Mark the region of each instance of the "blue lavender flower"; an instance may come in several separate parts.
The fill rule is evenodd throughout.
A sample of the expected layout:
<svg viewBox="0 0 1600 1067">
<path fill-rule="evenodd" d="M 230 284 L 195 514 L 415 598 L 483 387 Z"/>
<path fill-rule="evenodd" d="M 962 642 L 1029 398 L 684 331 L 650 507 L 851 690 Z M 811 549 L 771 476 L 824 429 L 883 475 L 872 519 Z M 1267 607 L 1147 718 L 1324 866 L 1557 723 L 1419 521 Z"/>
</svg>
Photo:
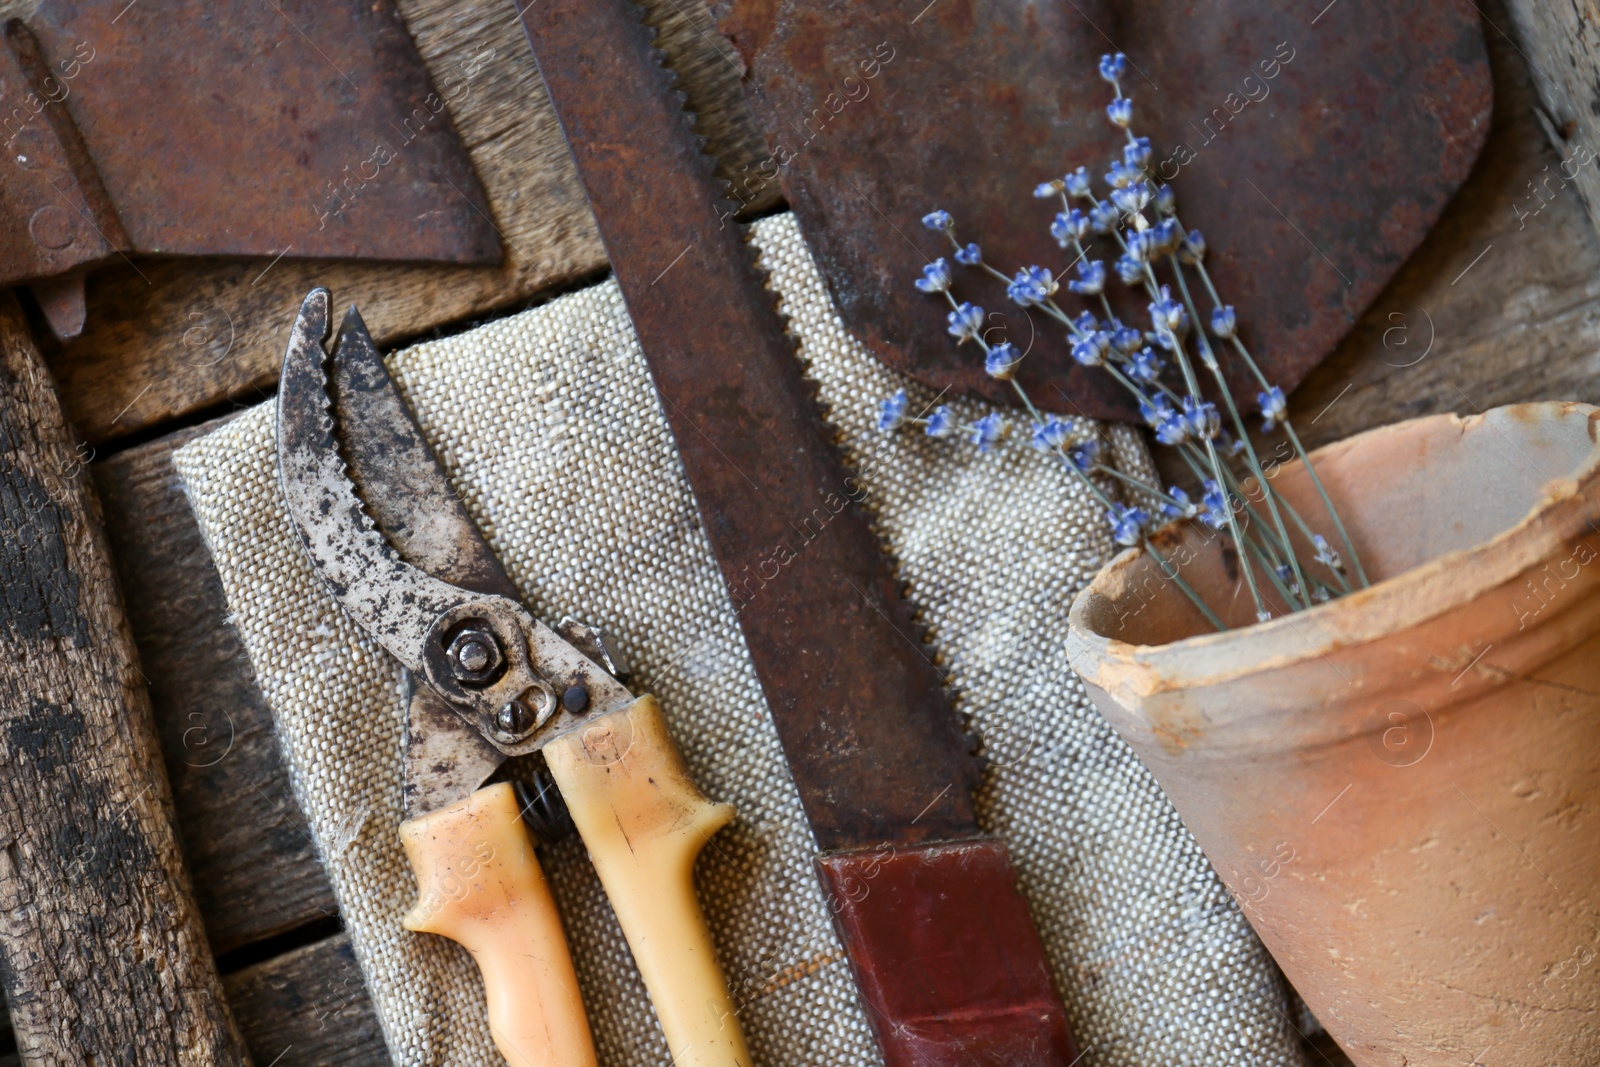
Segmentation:
<svg viewBox="0 0 1600 1067">
<path fill-rule="evenodd" d="M 1313 545 L 1317 552 L 1315 559 L 1332 570 L 1339 573 L 1343 573 L 1343 564 L 1338 552 L 1333 549 L 1322 535 L 1317 534 L 1312 537 Z"/>
<path fill-rule="evenodd" d="M 1067 451 L 1067 457 L 1074 467 L 1086 474 L 1091 473 L 1098 464 L 1101 449 L 1099 441 L 1091 438 L 1070 447 Z"/>
<path fill-rule="evenodd" d="M 1152 191 L 1147 182 L 1137 181 L 1123 188 L 1113 189 L 1109 195 L 1112 201 L 1125 216 L 1140 213 L 1149 202 Z"/>
<path fill-rule="evenodd" d="M 1073 326 L 1078 333 L 1092 333 L 1100 328 L 1099 320 L 1089 310 L 1083 310 L 1073 321 Z"/>
<path fill-rule="evenodd" d="M 1208 246 L 1203 234 L 1196 228 L 1188 233 L 1178 251 L 1180 261 L 1187 264 L 1198 264 L 1204 259 Z"/>
<path fill-rule="evenodd" d="M 1183 398 L 1183 416 L 1192 435 L 1198 439 L 1207 440 L 1216 437 L 1221 428 L 1221 421 L 1216 405 L 1191 395 Z"/>
<path fill-rule="evenodd" d="M 1132 117 L 1132 100 L 1122 97 L 1116 97 L 1106 108 L 1108 117 L 1113 124 L 1124 129 L 1131 125 Z"/>
<path fill-rule="evenodd" d="M 1150 138 L 1146 137 L 1136 137 L 1124 146 L 1123 153 L 1124 162 L 1130 167 L 1142 171 L 1146 168 L 1152 156 L 1152 150 Z"/>
<path fill-rule="evenodd" d="M 1070 292 L 1081 295 L 1096 295 L 1103 292 L 1106 279 L 1106 269 L 1103 261 L 1093 260 L 1080 260 L 1077 264 L 1078 279 L 1067 282 Z"/>
<path fill-rule="evenodd" d="M 1143 174 L 1140 168 L 1128 165 L 1119 160 L 1113 160 L 1110 169 L 1104 177 L 1106 182 L 1113 190 L 1122 189 L 1139 182 L 1142 178 Z"/>
<path fill-rule="evenodd" d="M 1103 55 L 1099 61 L 1099 68 L 1100 76 L 1105 80 L 1113 84 L 1117 83 L 1126 73 L 1127 61 L 1126 56 L 1121 53 Z"/>
<path fill-rule="evenodd" d="M 1137 260 L 1125 254 L 1116 259 L 1115 268 L 1119 277 L 1124 283 L 1130 286 L 1135 286 L 1141 284 L 1145 277 L 1144 266 Z"/>
<path fill-rule="evenodd" d="M 960 427 L 953 411 L 947 405 L 939 405 L 930 415 L 924 425 L 924 433 L 930 437 L 941 438 L 949 436 Z"/>
<path fill-rule="evenodd" d="M 1057 212 L 1049 231 L 1061 247 L 1065 248 L 1074 241 L 1080 240 L 1087 235 L 1091 227 L 1091 221 L 1088 216 L 1078 208 L 1073 208 L 1066 212 Z"/>
<path fill-rule="evenodd" d="M 1143 339 L 1142 333 L 1138 330 L 1124 325 L 1120 320 L 1113 318 L 1108 325 L 1111 338 L 1111 344 L 1116 351 L 1124 355 L 1134 352 L 1140 345 Z"/>
<path fill-rule="evenodd" d="M 982 263 L 982 253 L 979 245 L 974 242 L 957 249 L 954 254 L 955 260 L 962 265 L 973 266 Z"/>
<path fill-rule="evenodd" d="M 947 232 L 953 229 L 954 221 L 950 213 L 941 209 L 930 212 L 922 218 L 922 224 L 928 229 L 941 232 Z"/>
<path fill-rule="evenodd" d="M 1230 305 L 1226 305 L 1213 310 L 1210 323 L 1212 332 L 1220 338 L 1229 339 L 1234 337 L 1236 333 L 1236 315 L 1234 307 Z"/>
<path fill-rule="evenodd" d="M 1086 198 L 1091 196 L 1092 191 L 1091 180 L 1086 167 L 1081 166 L 1075 171 L 1071 172 L 1064 176 L 1063 181 L 1065 190 L 1068 196 Z"/>
<path fill-rule="evenodd" d="M 1034 265 L 1019 270 L 1007 288 L 1008 297 L 1023 308 L 1041 304 L 1053 296 L 1059 287 L 1050 270 Z"/>
<path fill-rule="evenodd" d="M 1109 234 L 1114 231 L 1121 217 L 1121 213 L 1114 204 L 1109 201 L 1101 201 L 1091 209 L 1090 216 L 1093 227 L 1096 232 Z"/>
<path fill-rule="evenodd" d="M 1148 305 L 1155 334 L 1162 347 L 1175 351 L 1188 328 L 1188 316 L 1183 304 L 1172 299 L 1168 286 L 1160 286 L 1160 299 Z"/>
<path fill-rule="evenodd" d="M 1168 286 L 1164 285 L 1159 288 L 1159 300 L 1148 305 L 1154 324 L 1178 331 L 1187 328 L 1187 311 L 1182 303 L 1172 298 Z"/>
<path fill-rule="evenodd" d="M 1184 241 L 1184 234 L 1181 226 L 1175 218 L 1169 217 L 1161 220 L 1152 229 L 1156 236 L 1157 245 L 1161 254 L 1165 255 L 1179 251 Z"/>
<path fill-rule="evenodd" d="M 1120 545 L 1131 547 L 1138 545 L 1142 539 L 1142 529 L 1149 517 L 1142 509 L 1113 503 L 1105 513 L 1114 540 Z"/>
<path fill-rule="evenodd" d="M 1263 432 L 1270 433 L 1274 431 L 1277 425 L 1286 419 L 1286 399 L 1281 387 L 1273 386 L 1266 391 L 1258 394 L 1257 398 L 1263 418 Z"/>
<path fill-rule="evenodd" d="M 1072 347 L 1071 352 L 1073 359 L 1081 365 L 1088 367 L 1103 366 L 1110 343 L 1110 335 L 1104 331 L 1096 331 L 1075 342 Z"/>
<path fill-rule="evenodd" d="M 1168 445 L 1178 445 L 1190 440 L 1190 425 L 1183 415 L 1169 409 L 1153 427 L 1153 432 L 1160 443 Z"/>
<path fill-rule="evenodd" d="M 1166 517 L 1176 519 L 1185 519 L 1194 518 L 1199 512 L 1199 508 L 1182 488 L 1172 486 L 1167 489 L 1167 494 L 1171 499 L 1162 503 L 1161 512 Z"/>
<path fill-rule="evenodd" d="M 941 257 L 923 267 L 922 276 L 915 281 L 916 287 L 924 293 L 935 293 L 947 291 L 951 284 L 951 273 L 948 261 Z"/>
<path fill-rule="evenodd" d="M 947 314 L 948 331 L 960 343 L 977 338 L 982 327 L 985 313 L 982 308 L 970 303 L 962 303 L 959 307 Z"/>
<path fill-rule="evenodd" d="M 902 389 L 891 396 L 880 400 L 877 428 L 881 431 L 890 433 L 904 423 L 909 403 L 909 399 L 906 390 Z"/>
<path fill-rule="evenodd" d="M 976 445 L 980 453 L 986 453 L 990 448 L 1004 433 L 1004 423 L 1000 415 L 992 413 L 981 418 L 969 427 L 970 433 L 969 439 L 972 444 Z"/>
<path fill-rule="evenodd" d="M 1158 213 L 1162 215 L 1171 215 L 1175 210 L 1175 193 L 1170 184 L 1164 184 L 1157 187 L 1152 198 L 1152 204 Z"/>
<path fill-rule="evenodd" d="M 1127 249 L 1126 256 L 1136 264 L 1142 265 L 1153 262 L 1158 253 L 1156 235 L 1150 230 L 1130 230 L 1124 234 L 1124 242 Z"/>
<path fill-rule="evenodd" d="M 1034 448 L 1043 451 L 1053 451 L 1064 445 L 1071 435 L 1071 425 L 1054 415 L 1049 415 L 1035 428 L 1031 441 Z"/>
<path fill-rule="evenodd" d="M 1040 199 L 1049 198 L 1059 194 L 1064 188 L 1064 183 L 1059 178 L 1038 184 L 1033 191 L 1033 197 Z"/>
<path fill-rule="evenodd" d="M 1214 529 L 1220 530 L 1228 526 L 1231 513 L 1229 501 L 1216 480 L 1207 478 L 1203 483 L 1204 492 L 1202 498 L 1202 520 Z"/>
<path fill-rule="evenodd" d="M 1147 263 L 1155 263 L 1166 251 L 1166 232 L 1161 226 L 1154 226 L 1138 231 L 1130 231 L 1127 235 L 1126 239 L 1130 249 L 1136 249 L 1135 258 Z"/>
<path fill-rule="evenodd" d="M 1170 401 L 1166 396 L 1162 395 L 1149 399 L 1141 399 L 1138 404 L 1141 417 L 1150 428 L 1155 429 L 1175 413 Z"/>
<path fill-rule="evenodd" d="M 1156 381 L 1165 365 L 1152 349 L 1144 347 L 1130 357 L 1126 372 L 1129 377 L 1136 381 L 1148 384 Z"/>
<path fill-rule="evenodd" d="M 1002 381 L 1009 380 L 1013 377 L 1022 357 L 1014 345 L 1007 341 L 991 348 L 985 356 L 985 370 L 988 375 Z"/>
</svg>

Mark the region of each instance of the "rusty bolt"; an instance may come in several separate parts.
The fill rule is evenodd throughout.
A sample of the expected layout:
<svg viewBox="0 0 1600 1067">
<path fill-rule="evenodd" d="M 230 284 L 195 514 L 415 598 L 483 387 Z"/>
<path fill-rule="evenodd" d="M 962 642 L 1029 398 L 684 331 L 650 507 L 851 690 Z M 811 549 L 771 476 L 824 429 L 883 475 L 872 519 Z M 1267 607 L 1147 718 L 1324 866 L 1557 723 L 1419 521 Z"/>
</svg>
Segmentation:
<svg viewBox="0 0 1600 1067">
<path fill-rule="evenodd" d="M 491 680 L 502 664 L 501 652 L 495 636 L 486 630 L 476 629 L 466 629 L 459 633 L 452 642 L 448 650 L 448 657 L 452 673 L 457 680 L 466 684 L 479 684 Z"/>
<path fill-rule="evenodd" d="M 531 731 L 535 722 L 535 714 L 525 701 L 519 698 L 502 705 L 496 717 L 496 726 L 503 735 L 519 739 Z"/>
</svg>

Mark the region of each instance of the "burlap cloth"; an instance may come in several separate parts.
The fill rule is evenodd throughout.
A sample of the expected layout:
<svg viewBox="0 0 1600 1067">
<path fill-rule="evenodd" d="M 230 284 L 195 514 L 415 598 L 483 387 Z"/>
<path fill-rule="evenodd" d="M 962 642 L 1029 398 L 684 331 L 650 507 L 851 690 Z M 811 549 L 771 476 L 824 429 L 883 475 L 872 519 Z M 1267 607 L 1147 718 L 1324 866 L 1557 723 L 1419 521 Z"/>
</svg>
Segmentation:
<svg viewBox="0 0 1600 1067">
<path fill-rule="evenodd" d="M 1069 602 L 1112 549 L 1093 502 L 1016 434 L 984 456 L 962 443 L 874 430 L 875 399 L 904 385 L 920 409 L 932 395 L 874 362 L 843 330 L 791 216 L 763 219 L 752 231 L 821 396 L 932 634 L 959 708 L 982 733 L 992 762 L 977 802 L 985 827 L 1008 840 L 1088 1065 L 1301 1065 L 1283 981 L 1152 778 L 1088 703 L 1062 649 Z M 697 882 L 757 1064 L 779 1067 L 880 1064 L 810 862 L 813 840 L 617 286 L 609 281 L 467 333 L 394 353 L 389 365 L 468 508 L 536 613 L 551 619 L 568 612 L 610 627 L 634 666 L 638 687 L 659 695 L 694 775 L 710 797 L 735 803 L 740 814 L 701 859 Z M 400 928 L 415 887 L 394 830 L 401 819 L 402 710 L 398 667 L 350 622 L 319 584 L 281 510 L 270 401 L 180 451 L 175 458 L 217 565 L 232 615 L 276 718 L 297 795 L 315 836 L 395 1060 L 406 1067 L 496 1064 L 475 967 L 455 943 Z M 576 840 L 541 850 L 566 922 L 601 1058 L 610 1067 L 671 1062 L 619 929 Z M 1107 430 L 1119 465 L 1144 471 L 1149 461 L 1135 434 Z M 953 405 L 970 420 L 988 409 L 960 400 Z"/>
</svg>

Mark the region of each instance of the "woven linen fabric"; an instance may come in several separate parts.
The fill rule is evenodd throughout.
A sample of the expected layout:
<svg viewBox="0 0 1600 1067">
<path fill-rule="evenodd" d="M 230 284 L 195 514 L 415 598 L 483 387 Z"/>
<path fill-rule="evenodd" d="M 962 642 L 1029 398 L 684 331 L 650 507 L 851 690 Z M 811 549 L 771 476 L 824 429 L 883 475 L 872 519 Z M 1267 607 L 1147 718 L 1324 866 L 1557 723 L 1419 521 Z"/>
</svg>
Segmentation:
<svg viewBox="0 0 1600 1067">
<path fill-rule="evenodd" d="M 761 220 L 752 232 L 825 408 L 932 637 L 957 705 L 983 737 L 989 764 L 977 802 L 986 828 L 1007 838 L 1089 1067 L 1302 1066 L 1282 979 L 1153 780 L 1094 710 L 1067 666 L 1062 638 L 1072 597 L 1113 549 L 1092 498 L 1028 447 L 1020 426 L 986 455 L 955 441 L 873 430 L 875 400 L 903 386 L 919 411 L 933 394 L 878 364 L 844 332 L 791 215 Z M 609 281 L 466 333 L 392 354 L 389 366 L 471 514 L 537 615 L 573 614 L 611 629 L 634 668 L 637 688 L 658 694 L 693 775 L 710 798 L 737 804 L 739 815 L 702 855 L 696 879 L 756 1063 L 768 1067 L 867 1067 L 881 1062 L 811 865 L 814 842 L 617 286 Z M 336 606 L 305 559 L 281 506 L 270 401 L 180 450 L 175 459 L 216 562 L 231 613 L 275 717 L 298 800 L 307 815 L 395 1061 L 405 1067 L 476 1067 L 501 1063 L 487 1031 L 477 969 L 455 943 L 400 928 L 416 887 L 394 829 L 401 820 L 403 718 L 398 667 Z M 562 910 L 602 1063 L 614 1067 L 670 1064 L 642 983 L 579 841 L 543 847 L 540 857 Z M 1078 432 L 1104 434 L 1119 467 L 1148 475 L 1148 458 L 1136 433 L 1079 420 Z M 965 399 L 951 404 L 968 421 L 992 409 Z"/>
</svg>

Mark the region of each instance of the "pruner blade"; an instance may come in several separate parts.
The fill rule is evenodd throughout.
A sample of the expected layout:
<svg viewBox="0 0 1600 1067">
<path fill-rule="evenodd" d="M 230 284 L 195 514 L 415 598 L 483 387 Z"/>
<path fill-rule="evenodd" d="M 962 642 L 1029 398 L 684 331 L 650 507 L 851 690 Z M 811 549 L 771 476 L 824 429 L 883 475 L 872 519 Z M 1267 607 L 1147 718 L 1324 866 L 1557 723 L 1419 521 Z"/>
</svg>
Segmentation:
<svg viewBox="0 0 1600 1067">
<path fill-rule="evenodd" d="M 461 605 L 471 595 L 407 563 L 378 532 L 355 491 L 338 448 L 325 368 L 331 294 L 320 287 L 306 296 L 291 332 L 280 379 L 277 431 L 280 476 L 290 517 L 310 559 L 328 588 L 351 616 L 408 670 L 420 674 L 429 632 L 436 618 Z"/>
<path fill-rule="evenodd" d="M 426 689 L 412 700 L 412 719 L 426 706 L 428 730 L 447 742 L 449 718 L 438 713 L 446 708 L 503 756 L 531 753 L 572 728 L 633 701 L 632 694 L 588 657 L 529 614 L 460 506 L 394 386 L 354 307 L 347 314 L 334 355 L 337 379 L 356 415 L 343 451 L 327 370 L 330 296 L 324 288 L 308 294 L 292 329 L 284 360 L 278 402 L 279 473 L 290 518 L 316 571 L 347 613 L 410 672 L 415 684 Z M 389 522 L 406 555 L 376 526 L 351 477 L 347 456 L 358 458 L 363 491 L 382 497 L 374 509 Z M 488 761 L 467 751 L 466 768 L 476 774 Z M 437 577 L 415 563 L 422 562 L 473 588 Z"/>
</svg>

